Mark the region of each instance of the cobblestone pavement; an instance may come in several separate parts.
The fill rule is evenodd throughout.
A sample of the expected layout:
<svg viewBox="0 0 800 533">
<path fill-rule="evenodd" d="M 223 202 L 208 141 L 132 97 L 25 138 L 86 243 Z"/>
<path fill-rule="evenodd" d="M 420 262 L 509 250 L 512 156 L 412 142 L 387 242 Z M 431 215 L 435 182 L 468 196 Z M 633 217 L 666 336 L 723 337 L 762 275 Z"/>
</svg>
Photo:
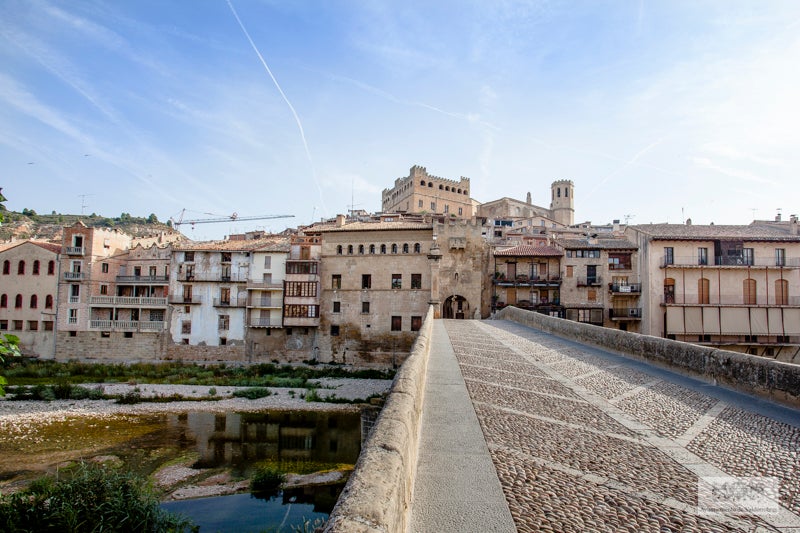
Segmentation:
<svg viewBox="0 0 800 533">
<path fill-rule="evenodd" d="M 618 357 L 507 321 L 449 321 L 445 324 L 518 531 L 626 531 L 635 532 L 800 531 L 800 414 L 793 425 L 754 413 L 702 393 L 683 376 L 671 381 L 663 371 L 651 373 Z M 698 479 L 719 476 L 773 477 L 779 479 L 778 510 L 760 514 L 710 513 L 698 504 Z"/>
</svg>

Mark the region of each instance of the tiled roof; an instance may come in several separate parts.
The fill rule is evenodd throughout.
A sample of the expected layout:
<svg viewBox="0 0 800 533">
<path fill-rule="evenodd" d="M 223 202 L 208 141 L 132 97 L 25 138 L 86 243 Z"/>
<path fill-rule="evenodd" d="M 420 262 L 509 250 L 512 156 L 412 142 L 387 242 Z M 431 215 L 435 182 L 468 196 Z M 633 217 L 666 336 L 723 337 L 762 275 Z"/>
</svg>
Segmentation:
<svg viewBox="0 0 800 533">
<path fill-rule="evenodd" d="M 566 249 L 606 249 L 637 250 L 639 246 L 625 239 L 617 239 L 599 238 L 590 240 L 585 239 L 565 239 L 557 241 Z"/>
<path fill-rule="evenodd" d="M 658 224 L 636 225 L 631 227 L 657 240 L 699 240 L 730 239 L 780 241 L 795 241 L 800 242 L 800 236 L 791 234 L 791 227 L 787 224 L 780 224 L 758 223 L 749 225 L 695 225 L 673 224 Z"/>
<path fill-rule="evenodd" d="M 343 226 L 329 225 L 320 225 L 309 229 L 310 231 L 323 232 L 371 231 L 402 230 L 430 230 L 434 227 L 431 223 L 418 222 L 414 222 L 399 220 L 400 221 L 364 222 L 359 221 L 347 223 Z"/>
<path fill-rule="evenodd" d="M 38 246 L 48 251 L 58 254 L 60 254 L 62 249 L 61 245 L 44 241 L 24 240 L 22 241 L 18 241 L 0 244 L 0 251 L 4 251 L 28 243 Z"/>
<path fill-rule="evenodd" d="M 289 241 L 288 237 L 280 236 L 260 239 L 248 240 L 199 241 L 197 242 L 183 242 L 174 244 L 174 250 L 179 251 L 251 251 L 256 250 L 271 251 L 273 247 L 278 251 L 284 251 L 289 249 Z"/>
<path fill-rule="evenodd" d="M 564 255 L 563 250 L 552 246 L 542 246 L 520 245 L 505 250 L 493 252 L 495 256 L 518 257 L 559 257 Z"/>
</svg>

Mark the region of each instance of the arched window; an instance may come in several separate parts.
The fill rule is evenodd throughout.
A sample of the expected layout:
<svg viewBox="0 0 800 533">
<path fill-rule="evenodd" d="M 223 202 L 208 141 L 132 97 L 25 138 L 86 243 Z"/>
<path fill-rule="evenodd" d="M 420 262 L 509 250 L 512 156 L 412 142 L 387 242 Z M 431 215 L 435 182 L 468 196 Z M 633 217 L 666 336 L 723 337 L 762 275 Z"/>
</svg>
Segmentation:
<svg viewBox="0 0 800 533">
<path fill-rule="evenodd" d="M 445 191 L 450 191 L 450 187 L 448 186 L 446 186 L 445 189 Z"/>
<path fill-rule="evenodd" d="M 370 244 L 369 247 L 369 254 L 375 254 L 375 246 L 374 244 Z"/>
<path fill-rule="evenodd" d="M 756 280 L 749 278 L 743 281 L 743 300 L 745 305 L 756 305 L 757 299 L 757 287 Z"/>
<path fill-rule="evenodd" d="M 342 255 L 343 250 L 342 245 L 338 245 L 337 248 L 337 255 Z"/>
<path fill-rule="evenodd" d="M 557 188 L 557 197 L 561 198 L 561 189 L 559 188 Z"/>
<path fill-rule="evenodd" d="M 423 180 L 421 180 L 420 183 L 421 186 L 425 186 L 426 184 L 427 183 Z"/>
<path fill-rule="evenodd" d="M 55 262 L 52 260 L 51 259 L 48 263 L 48 275 L 54 275 L 55 273 Z"/>
<path fill-rule="evenodd" d="M 779 279 L 775 281 L 775 305 L 788 305 L 789 297 L 789 285 L 788 280 L 783 279 Z"/>
<path fill-rule="evenodd" d="M 15 308 L 22 308 L 22 296 L 21 294 L 17 294 L 15 298 Z"/>
<path fill-rule="evenodd" d="M 0 308 L 7 308 L 8 303 L 8 299 L 6 294 L 2 294 L 1 296 L 0 294 Z"/>
<path fill-rule="evenodd" d="M 565 188 L 565 197 L 569 197 L 569 188 L 567 188 L 569 187 Z"/>
<path fill-rule="evenodd" d="M 404 254 L 410 253 L 409 252 L 409 247 L 408 243 L 404 243 L 402 249 Z"/>
<path fill-rule="evenodd" d="M 9 260 L 5 260 L 3 264 L 3 275 L 7 275 L 10 274 L 10 262 Z"/>
<path fill-rule="evenodd" d="M 391 253 L 393 254 L 397 254 L 398 252 L 398 247 L 396 243 L 393 243 L 391 246 Z"/>
<path fill-rule="evenodd" d="M 34 294 L 35 295 L 31 295 L 30 302 L 30 308 L 35 310 L 38 306 L 38 296 Z"/>
<path fill-rule="evenodd" d="M 348 254 L 351 255 L 352 255 L 354 250 L 353 245 L 348 245 Z"/>
<path fill-rule="evenodd" d="M 457 189 L 457 193 L 460 194 L 462 193 L 462 191 L 459 187 L 459 189 Z"/>
<path fill-rule="evenodd" d="M 414 253 L 420 253 L 421 251 L 421 247 L 420 243 L 415 243 L 414 246 Z"/>
<path fill-rule="evenodd" d="M 47 295 L 46 297 L 45 304 L 45 308 L 48 309 L 52 309 L 53 307 L 53 296 L 51 295 Z"/>
<path fill-rule="evenodd" d="M 444 188 L 442 184 L 439 185 L 439 190 L 443 190 L 443 188 Z"/>
<path fill-rule="evenodd" d="M 24 260 L 20 260 L 18 264 L 18 275 L 24 275 L 25 273 L 25 262 Z"/>
<path fill-rule="evenodd" d="M 700 278 L 698 281 L 698 304 L 709 304 L 709 280 L 706 278 Z"/>
<path fill-rule="evenodd" d="M 33 268 L 32 273 L 34 275 L 39 275 L 40 271 L 40 262 L 39 260 L 35 260 L 33 264 Z"/>
<path fill-rule="evenodd" d="M 358 247 L 358 253 L 362 255 L 364 254 L 364 245 L 362 244 L 361 243 Z"/>
<path fill-rule="evenodd" d="M 382 254 L 386 254 L 387 249 L 385 244 L 381 244 L 380 249 L 380 253 Z"/>
<path fill-rule="evenodd" d="M 434 187 L 433 186 L 433 183 L 432 182 L 428 182 L 427 186 L 430 188 Z"/>
</svg>

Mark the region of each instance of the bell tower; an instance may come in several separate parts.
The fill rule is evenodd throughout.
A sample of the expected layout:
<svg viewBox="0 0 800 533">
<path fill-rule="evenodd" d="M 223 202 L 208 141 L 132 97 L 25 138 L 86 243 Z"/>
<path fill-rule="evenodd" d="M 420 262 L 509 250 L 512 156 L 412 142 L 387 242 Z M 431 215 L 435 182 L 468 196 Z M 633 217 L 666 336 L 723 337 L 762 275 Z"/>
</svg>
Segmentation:
<svg viewBox="0 0 800 533">
<path fill-rule="evenodd" d="M 551 217 L 557 222 L 569 226 L 574 225 L 574 183 L 570 180 L 557 180 L 552 183 L 551 188 L 551 206 L 550 204 Z"/>
</svg>

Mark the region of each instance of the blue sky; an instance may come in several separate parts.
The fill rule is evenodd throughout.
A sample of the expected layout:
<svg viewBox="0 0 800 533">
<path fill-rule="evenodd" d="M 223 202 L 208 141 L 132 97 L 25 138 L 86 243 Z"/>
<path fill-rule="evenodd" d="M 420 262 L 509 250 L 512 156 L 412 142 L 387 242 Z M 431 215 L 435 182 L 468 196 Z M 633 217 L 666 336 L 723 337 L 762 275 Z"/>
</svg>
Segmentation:
<svg viewBox="0 0 800 533">
<path fill-rule="evenodd" d="M 482 203 L 506 196 L 523 199 L 529 190 L 535 204 L 548 206 L 550 182 L 570 178 L 576 185 L 576 221 L 680 222 L 736 224 L 800 212 L 800 1 L 641 1 L 376 1 L 162 0 L 70 1 L 0 0 L 0 181 L 9 209 L 80 213 L 116 216 L 123 212 L 166 220 L 186 209 L 186 218 L 291 214 L 295 219 L 201 225 L 184 231 L 194 239 L 208 239 L 254 228 L 276 231 L 355 208 L 379 211 L 381 191 L 416 164 L 443 178 L 470 177 L 473 197 Z"/>
</svg>

